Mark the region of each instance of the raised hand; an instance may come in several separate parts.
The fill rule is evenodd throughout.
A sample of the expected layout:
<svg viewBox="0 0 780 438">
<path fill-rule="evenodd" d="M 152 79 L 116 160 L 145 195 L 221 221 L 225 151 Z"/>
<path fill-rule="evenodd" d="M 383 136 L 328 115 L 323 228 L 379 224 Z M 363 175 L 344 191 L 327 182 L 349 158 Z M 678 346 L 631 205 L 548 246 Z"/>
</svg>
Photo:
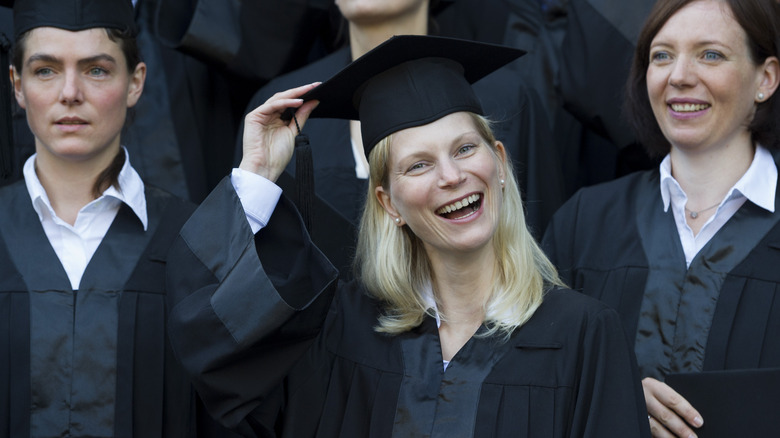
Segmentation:
<svg viewBox="0 0 780 438">
<path fill-rule="evenodd" d="M 318 82 L 277 93 L 245 117 L 243 140 L 243 155 L 239 168 L 258 174 L 274 182 L 284 170 L 292 156 L 294 148 L 294 141 L 297 131 L 295 120 L 282 120 L 282 113 L 288 108 L 297 108 L 295 115 L 298 125 L 302 128 L 312 111 L 317 105 L 319 101 L 309 101 L 305 102 L 299 97 L 319 85 Z"/>
</svg>

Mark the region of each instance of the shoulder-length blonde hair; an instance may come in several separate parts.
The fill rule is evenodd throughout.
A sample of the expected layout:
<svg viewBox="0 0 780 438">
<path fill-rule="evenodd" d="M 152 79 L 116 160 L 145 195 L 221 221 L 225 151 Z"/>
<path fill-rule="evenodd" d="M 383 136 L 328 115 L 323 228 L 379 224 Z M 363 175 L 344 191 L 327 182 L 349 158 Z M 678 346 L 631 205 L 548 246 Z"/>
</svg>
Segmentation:
<svg viewBox="0 0 780 438">
<path fill-rule="evenodd" d="M 370 173 L 368 193 L 360 225 L 355 263 L 355 271 L 371 295 L 384 303 L 384 311 L 375 330 L 391 334 L 399 334 L 418 326 L 431 309 L 423 294 L 431 281 L 430 264 L 420 239 L 406 226 L 398 227 L 380 204 L 375 194 L 376 187 L 380 185 L 388 189 L 388 159 L 392 135 L 380 141 L 371 152 L 369 159 Z M 505 177 L 504 195 L 499 224 L 493 242 L 497 263 L 497 275 L 491 296 L 485 305 L 486 336 L 498 333 L 507 337 L 530 318 L 541 303 L 545 291 L 553 286 L 562 286 L 557 272 L 526 227 L 524 210 L 520 193 L 512 169 L 511 160 L 507 159 L 503 166 Z M 469 112 L 480 135 L 490 147 L 496 159 L 495 138 L 488 119 Z"/>
</svg>

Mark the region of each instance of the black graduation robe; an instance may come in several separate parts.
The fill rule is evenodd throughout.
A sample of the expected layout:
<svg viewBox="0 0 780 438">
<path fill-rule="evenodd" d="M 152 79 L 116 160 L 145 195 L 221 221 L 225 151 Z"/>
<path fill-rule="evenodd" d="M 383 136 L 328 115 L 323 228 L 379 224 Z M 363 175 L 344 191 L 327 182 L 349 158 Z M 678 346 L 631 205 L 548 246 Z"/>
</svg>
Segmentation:
<svg viewBox="0 0 780 438">
<path fill-rule="evenodd" d="M 471 338 L 444 370 L 435 319 L 427 318 L 419 327 L 394 337 L 373 331 L 382 308 L 355 282 L 337 284 L 338 273 L 309 239 L 295 208 L 283 197 L 267 227 L 253 236 L 231 183 L 226 178 L 186 224 L 170 252 L 169 289 L 179 301 L 172 310 L 169 331 L 177 357 L 182 360 L 207 408 L 217 419 L 249 436 L 318 437 L 585 437 L 650 436 L 633 358 L 615 313 L 596 301 L 566 290 L 551 290 L 533 318 L 504 344 L 493 338 Z"/>
<path fill-rule="evenodd" d="M 86 268 L 78 291 L 73 291 L 67 275 L 49 242 L 34 210 L 25 185 L 22 180 L 0 189 L 0 283 L 0 437 L 31 437 L 31 413 L 46 406 L 31 406 L 33 400 L 40 399 L 59 409 L 60 418 L 69 422 L 67 401 L 44 400 L 49 389 L 31 388 L 32 375 L 68 379 L 67 371 L 56 362 L 40 363 L 31 358 L 52 356 L 46 348 L 66 349 L 69 344 L 74 368 L 86 363 L 101 362 L 99 377 L 70 381 L 74 386 L 71 402 L 93 405 L 73 416 L 72 423 L 107 421 L 114 424 L 110 436 L 133 437 L 196 437 L 198 406 L 190 384 L 172 354 L 166 335 L 165 259 L 171 243 L 194 206 L 157 189 L 146 187 L 146 197 L 149 222 L 147 232 L 129 207 L 123 204 L 111 226 Z M 115 391 L 113 408 L 80 394 L 110 395 Z M 113 347 L 100 348 L 94 345 L 93 339 L 109 342 Z M 107 377 L 116 384 L 114 389 L 98 382 Z M 68 436 L 81 436 L 76 424 Z M 116 368 L 112 376 L 102 372 L 108 368 Z M 91 369 L 79 369 L 82 379 Z M 62 312 L 45 313 L 54 306 Z M 78 345 L 91 345 L 96 348 L 79 349 Z M 77 339 L 82 333 L 93 340 Z"/>
<path fill-rule="evenodd" d="M 559 113 L 555 133 L 563 150 L 561 154 L 566 182 L 566 197 L 573 195 L 579 188 L 611 180 L 635 171 L 651 169 L 659 163 L 647 155 L 624 116 L 625 89 L 638 34 L 656 0 L 565 0 L 567 10 L 563 37 L 557 52 L 557 86 L 563 106 L 581 125 L 575 124 L 565 115 Z"/>
<path fill-rule="evenodd" d="M 635 347 L 642 376 L 650 375 L 662 368 L 661 374 L 676 372 L 780 367 L 780 344 L 777 340 L 780 324 L 780 209 L 773 214 L 747 201 L 696 256 L 687 269 L 671 208 L 663 213 L 658 169 L 634 174 L 611 182 L 581 190 L 557 212 L 543 240 L 543 246 L 569 286 L 601 300 L 618 311 L 630 340 Z M 640 328 L 647 319 L 639 317 L 645 312 L 646 291 L 653 282 L 673 282 L 673 286 L 666 288 L 675 315 L 660 311 L 661 319 L 672 319 L 677 327 L 686 330 L 701 324 L 694 344 L 678 345 L 677 337 L 689 335 L 679 329 L 654 357 L 645 347 L 647 331 Z M 688 301 L 703 298 L 692 313 L 685 311 Z M 707 284 L 719 284 L 714 289 Z"/>
</svg>

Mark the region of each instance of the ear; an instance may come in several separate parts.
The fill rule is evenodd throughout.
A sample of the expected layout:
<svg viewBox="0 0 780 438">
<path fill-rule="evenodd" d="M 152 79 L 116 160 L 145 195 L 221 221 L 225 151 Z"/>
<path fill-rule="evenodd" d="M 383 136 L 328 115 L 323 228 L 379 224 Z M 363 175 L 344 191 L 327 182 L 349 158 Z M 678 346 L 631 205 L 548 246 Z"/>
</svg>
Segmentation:
<svg viewBox="0 0 780 438">
<path fill-rule="evenodd" d="M 759 86 L 756 94 L 761 93 L 765 96 L 763 100 L 769 99 L 776 91 L 780 82 L 780 60 L 776 57 L 773 56 L 766 59 L 760 71 Z"/>
<path fill-rule="evenodd" d="M 508 158 L 505 147 L 502 142 L 496 141 L 494 144 L 495 151 L 497 156 L 500 161 L 499 166 L 500 172 L 500 176 L 501 180 L 506 178 L 506 172 L 505 170 L 508 162 Z"/>
<path fill-rule="evenodd" d="M 389 191 L 385 190 L 384 186 L 377 186 L 375 190 L 375 195 L 379 203 L 383 208 L 393 219 L 395 223 L 399 226 L 405 223 L 403 219 L 393 205 L 391 197 Z"/>
<path fill-rule="evenodd" d="M 21 80 L 21 76 L 20 72 L 17 72 L 14 66 L 9 66 L 9 77 L 14 89 L 14 94 L 18 104 L 21 108 L 26 109 L 25 101 L 24 96 L 22 91 Z"/>
<path fill-rule="evenodd" d="M 136 67 L 131 76 L 128 89 L 127 104 L 127 108 L 133 107 L 138 101 L 143 91 L 146 74 L 146 63 L 140 62 Z"/>
</svg>

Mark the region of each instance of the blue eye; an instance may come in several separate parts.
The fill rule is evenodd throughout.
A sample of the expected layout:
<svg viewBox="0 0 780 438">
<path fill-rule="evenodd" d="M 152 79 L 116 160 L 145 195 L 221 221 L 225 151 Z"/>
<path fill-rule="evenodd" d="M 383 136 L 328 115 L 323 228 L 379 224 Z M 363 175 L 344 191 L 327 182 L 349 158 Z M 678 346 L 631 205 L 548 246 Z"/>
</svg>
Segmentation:
<svg viewBox="0 0 780 438">
<path fill-rule="evenodd" d="M 37 76 L 49 76 L 53 74 L 53 70 L 51 68 L 45 67 L 41 67 L 43 68 L 36 69 L 34 73 Z"/>
<path fill-rule="evenodd" d="M 407 172 L 413 172 L 418 171 L 423 169 L 428 165 L 424 162 L 418 162 L 410 166 L 407 170 Z"/>
<path fill-rule="evenodd" d="M 723 59 L 723 55 L 716 51 L 709 51 L 705 52 L 704 57 L 707 60 L 714 61 L 718 60 Z"/>
<path fill-rule="evenodd" d="M 670 56 L 669 56 L 668 52 L 660 51 L 651 54 L 651 61 L 664 61 L 669 60 Z"/>
<path fill-rule="evenodd" d="M 471 151 L 477 147 L 475 144 L 468 144 L 461 146 L 458 150 L 457 155 L 462 155 L 467 153 Z"/>
<path fill-rule="evenodd" d="M 104 75 L 108 73 L 107 70 L 101 67 L 93 67 L 89 69 L 89 75 L 94 76 L 100 76 Z"/>
</svg>

